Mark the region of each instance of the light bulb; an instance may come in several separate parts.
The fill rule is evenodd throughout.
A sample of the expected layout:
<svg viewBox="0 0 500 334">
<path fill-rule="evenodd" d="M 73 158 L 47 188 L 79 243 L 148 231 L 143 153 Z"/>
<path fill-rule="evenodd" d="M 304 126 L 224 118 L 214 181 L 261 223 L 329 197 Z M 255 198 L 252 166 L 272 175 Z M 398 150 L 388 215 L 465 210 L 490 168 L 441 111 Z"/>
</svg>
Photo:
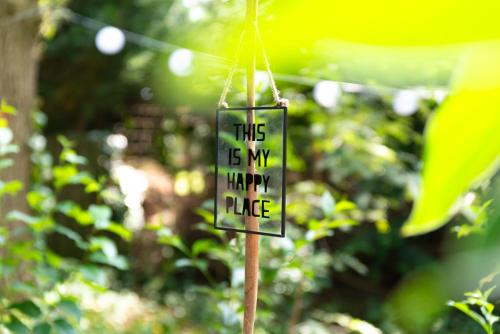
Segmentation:
<svg viewBox="0 0 500 334">
<path fill-rule="evenodd" d="M 108 55 L 113 55 L 117 54 L 124 48 L 125 44 L 125 36 L 123 32 L 119 29 L 111 26 L 107 26 L 100 29 L 96 35 L 95 42 L 97 49 L 102 53 Z"/>
</svg>

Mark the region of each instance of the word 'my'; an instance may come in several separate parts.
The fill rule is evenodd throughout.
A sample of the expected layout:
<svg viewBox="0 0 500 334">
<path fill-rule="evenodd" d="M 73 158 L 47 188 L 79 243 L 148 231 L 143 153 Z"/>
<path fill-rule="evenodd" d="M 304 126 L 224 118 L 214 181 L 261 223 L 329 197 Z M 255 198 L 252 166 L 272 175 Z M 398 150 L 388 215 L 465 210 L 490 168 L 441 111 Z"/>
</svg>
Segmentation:
<svg viewBox="0 0 500 334">
<path fill-rule="evenodd" d="M 270 149 L 258 149 L 256 150 L 248 149 L 247 154 L 247 166 L 251 166 L 252 162 L 256 162 L 257 166 L 260 167 L 262 166 L 267 167 L 268 163 L 268 158 L 270 153 Z M 228 151 L 228 161 L 229 165 L 238 166 L 241 162 L 241 149 L 237 148 L 233 149 L 231 147 Z"/>
</svg>

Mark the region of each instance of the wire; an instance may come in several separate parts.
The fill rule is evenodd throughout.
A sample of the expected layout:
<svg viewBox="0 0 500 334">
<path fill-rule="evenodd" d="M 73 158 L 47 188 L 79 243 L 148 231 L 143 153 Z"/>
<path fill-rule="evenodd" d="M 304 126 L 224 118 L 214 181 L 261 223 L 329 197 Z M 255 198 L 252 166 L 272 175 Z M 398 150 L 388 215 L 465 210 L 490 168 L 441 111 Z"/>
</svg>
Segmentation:
<svg viewBox="0 0 500 334">
<path fill-rule="evenodd" d="M 198 50 L 196 50 L 179 45 L 152 38 L 148 36 L 121 28 L 119 28 L 123 33 L 127 41 L 134 44 L 163 53 L 169 53 L 178 49 L 185 49 L 190 51 L 194 54 L 212 61 L 214 66 L 229 69 L 231 68 L 232 63 L 229 59 Z M 104 27 L 113 25 L 95 19 L 78 13 L 70 9 L 64 8 L 54 9 L 60 12 L 61 17 L 69 21 L 80 25 L 85 28 L 97 31 Z M 319 82 L 325 80 L 336 82 L 342 86 L 353 84 L 349 82 L 333 80 L 322 78 L 281 73 L 274 72 L 274 76 L 278 81 L 313 87 Z M 0 27 L 6 24 L 11 24 L 42 15 L 46 11 L 55 8 L 48 6 L 40 7 L 34 6 L 6 18 L 0 21 Z M 384 85 L 376 86 L 355 83 L 365 89 L 374 90 L 380 93 L 393 93 L 405 88 L 397 88 Z M 244 72 L 244 68 L 236 67 L 235 72 Z"/>
<path fill-rule="evenodd" d="M 194 54 L 210 59 L 219 64 L 215 65 L 229 70 L 232 66 L 233 62 L 227 58 L 196 50 L 179 45 L 159 40 L 137 33 L 117 27 L 124 33 L 126 40 L 131 43 L 161 52 L 170 52 L 179 49 L 185 49 L 190 51 Z M 275 72 L 274 76 L 278 81 L 314 87 L 319 81 L 326 80 L 333 81 L 342 84 L 352 84 L 348 82 L 338 81 L 323 78 L 299 76 L 297 75 Z M 113 25 L 85 16 L 68 9 L 60 9 L 65 12 L 64 16 L 69 20 L 86 28 L 94 30 L 98 30 L 104 27 Z M 382 91 L 393 92 L 399 90 L 398 88 L 386 86 L 379 86 L 376 91 Z M 241 67 L 236 67 L 235 72 L 243 72 L 246 70 Z M 359 85 L 368 88 L 370 87 L 359 83 Z"/>
<path fill-rule="evenodd" d="M 170 52 L 179 49 L 186 49 L 198 55 L 209 58 L 218 62 L 228 64 L 231 62 L 225 58 L 200 51 L 187 48 L 182 46 L 159 40 L 137 33 L 125 29 L 119 28 L 123 33 L 127 41 L 134 44 L 147 48 L 153 49 L 160 52 Z M 80 14 L 68 9 L 61 9 L 65 18 L 86 28 L 94 30 L 98 30 L 104 27 L 111 25 Z"/>
</svg>

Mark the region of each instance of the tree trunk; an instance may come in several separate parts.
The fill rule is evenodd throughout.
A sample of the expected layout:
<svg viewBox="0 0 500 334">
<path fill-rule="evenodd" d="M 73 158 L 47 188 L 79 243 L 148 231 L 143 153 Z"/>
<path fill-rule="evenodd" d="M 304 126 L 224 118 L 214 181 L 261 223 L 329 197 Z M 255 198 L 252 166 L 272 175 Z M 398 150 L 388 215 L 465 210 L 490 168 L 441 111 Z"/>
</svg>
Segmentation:
<svg viewBox="0 0 500 334">
<path fill-rule="evenodd" d="M 1 181 L 20 180 L 25 187 L 16 196 L 4 196 L 0 204 L 0 220 L 4 219 L 6 213 L 12 210 L 27 212 L 26 193 L 29 187 L 30 173 L 30 154 L 28 144 L 28 140 L 32 132 L 31 110 L 36 106 L 36 102 L 39 36 L 39 28 L 40 18 L 38 14 L 37 0 L 0 0 L 0 98 L 4 98 L 7 103 L 17 108 L 17 116 L 9 116 L 9 124 L 14 134 L 14 141 L 19 147 L 19 153 L 11 157 L 14 161 L 14 166 L 1 171 L 0 177 Z"/>
</svg>

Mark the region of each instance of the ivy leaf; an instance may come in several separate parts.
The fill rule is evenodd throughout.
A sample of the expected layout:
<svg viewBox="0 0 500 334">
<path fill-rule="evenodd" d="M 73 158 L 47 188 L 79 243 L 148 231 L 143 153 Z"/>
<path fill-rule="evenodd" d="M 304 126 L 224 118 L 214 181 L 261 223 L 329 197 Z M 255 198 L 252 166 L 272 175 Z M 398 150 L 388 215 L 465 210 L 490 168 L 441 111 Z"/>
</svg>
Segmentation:
<svg viewBox="0 0 500 334">
<path fill-rule="evenodd" d="M 75 164 L 84 165 L 87 163 L 87 159 L 84 157 L 79 155 L 72 149 L 64 149 L 61 154 L 61 160 L 67 162 L 71 164 Z"/>
<path fill-rule="evenodd" d="M 61 225 L 56 225 L 55 227 L 55 231 L 61 234 L 74 241 L 79 248 L 84 249 L 84 250 L 88 248 L 87 244 L 79 234 L 71 229 Z"/>
<path fill-rule="evenodd" d="M 465 66 L 459 74 L 449 97 L 428 123 L 425 133 L 424 160 L 422 176 L 421 192 L 415 203 L 410 219 L 403 227 L 402 234 L 408 236 L 422 234 L 438 228 L 446 223 L 455 210 L 457 201 L 467 190 L 494 173 L 500 163 L 500 133 L 498 129 L 500 122 L 500 67 L 496 66 L 500 57 L 500 46 L 489 45 L 477 48 L 465 62 Z"/>
<path fill-rule="evenodd" d="M 65 185 L 73 183 L 73 178 L 78 174 L 78 170 L 75 166 L 71 165 L 66 165 L 62 166 L 55 166 L 53 169 L 54 183 L 57 189 Z"/>
<path fill-rule="evenodd" d="M 114 258 L 118 255 L 118 251 L 116 246 L 114 242 L 110 239 L 103 237 L 92 237 L 90 241 L 90 249 L 91 251 L 95 251 L 102 250 L 102 251 L 106 257 L 110 259 Z"/>
<path fill-rule="evenodd" d="M 90 205 L 88 210 L 94 221 L 95 227 L 103 229 L 109 226 L 112 215 L 112 211 L 108 206 L 100 205 Z"/>
<path fill-rule="evenodd" d="M 23 188 L 23 184 L 22 182 L 17 180 L 12 180 L 14 181 L 4 182 L 0 181 L 0 195 L 7 194 L 13 196 Z"/>
<path fill-rule="evenodd" d="M 71 141 L 66 137 L 62 135 L 58 135 L 57 138 L 57 139 L 61 145 L 65 148 L 71 148 L 75 146 L 74 142 Z"/>
<path fill-rule="evenodd" d="M 119 236 L 123 239 L 127 241 L 130 241 L 132 237 L 132 232 L 123 226 L 115 223 L 110 223 L 106 228 L 105 226 L 104 230 L 111 232 Z"/>
<path fill-rule="evenodd" d="M 77 204 L 71 201 L 65 201 L 57 205 L 58 212 L 59 211 L 67 216 L 72 218 L 76 220 L 80 225 L 88 225 L 92 224 L 93 220 L 92 214 L 88 211 L 83 209 Z"/>
<path fill-rule="evenodd" d="M 3 169 L 8 168 L 12 166 L 13 166 L 13 159 L 6 158 L 8 159 L 0 159 L 0 170 Z"/>
<path fill-rule="evenodd" d="M 33 225 L 34 224 L 38 221 L 38 217 L 31 216 L 22 212 L 14 210 L 14 211 L 9 212 L 5 218 L 9 221 L 20 221 L 25 223 L 29 225 Z"/>
<path fill-rule="evenodd" d="M 43 212 L 47 213 L 52 211 L 54 209 L 56 201 L 52 190 L 48 187 L 43 186 L 41 187 L 37 187 L 35 190 L 29 191 L 26 198 L 30 207 L 38 212 Z"/>
</svg>

